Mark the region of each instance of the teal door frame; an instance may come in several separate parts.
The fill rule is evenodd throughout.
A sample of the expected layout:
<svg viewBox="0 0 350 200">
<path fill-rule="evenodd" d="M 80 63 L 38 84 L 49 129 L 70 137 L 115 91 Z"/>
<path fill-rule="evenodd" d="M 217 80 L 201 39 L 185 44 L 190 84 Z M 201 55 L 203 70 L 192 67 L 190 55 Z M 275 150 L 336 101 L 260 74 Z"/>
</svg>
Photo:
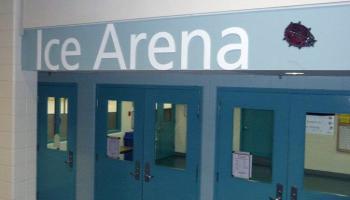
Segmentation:
<svg viewBox="0 0 350 200">
<path fill-rule="evenodd" d="M 215 170 L 214 199 L 217 200 L 221 200 L 220 197 L 221 188 L 217 181 L 221 181 L 222 173 L 219 168 L 219 164 L 221 160 L 220 156 L 218 155 L 220 148 L 219 142 L 220 140 L 220 129 L 223 105 L 219 105 L 223 94 L 228 92 L 237 93 L 239 98 L 243 93 L 255 93 L 278 94 L 287 95 L 286 103 L 288 104 L 289 115 L 287 119 L 289 124 L 286 129 L 288 133 L 288 148 L 287 146 L 288 155 L 286 158 L 288 165 L 285 171 L 287 180 L 286 184 L 284 186 L 283 200 L 291 200 L 291 187 L 294 186 L 298 189 L 298 200 L 350 200 L 350 197 L 346 197 L 338 195 L 316 192 L 310 192 L 304 191 L 303 187 L 305 148 L 305 129 L 306 113 L 350 113 L 350 91 L 339 91 L 333 90 L 329 91 L 325 90 L 309 90 L 287 89 L 248 88 L 237 88 L 219 87 L 217 94 L 218 103 L 217 110 L 217 116 L 215 156 Z M 226 198 L 233 198 L 242 199 L 242 197 L 236 196 L 229 197 Z M 249 187 L 249 185 L 242 182 L 245 187 Z M 256 193 L 255 189 L 252 193 Z"/>
<path fill-rule="evenodd" d="M 77 122 L 77 85 L 74 83 L 38 83 L 38 118 L 37 125 L 38 129 L 37 134 L 37 196 L 38 200 L 59 200 L 63 199 L 70 200 L 74 200 L 76 193 L 76 144 Z M 68 112 L 67 143 L 68 147 L 66 152 L 62 151 L 47 149 L 47 127 L 48 129 L 47 111 L 48 97 L 63 98 L 61 97 L 68 98 Z M 59 105 L 56 101 L 55 104 L 55 122 L 54 129 L 58 130 L 57 124 L 59 124 L 60 120 L 57 116 L 57 112 L 60 112 Z"/>
<path fill-rule="evenodd" d="M 199 180 L 200 166 L 201 120 L 202 91 L 200 87 L 192 86 L 154 86 L 98 84 L 96 91 L 96 97 L 98 106 L 96 110 L 96 122 L 95 147 L 96 151 L 95 172 L 95 200 L 106 200 L 119 197 L 122 200 L 126 199 L 145 200 L 156 200 L 166 198 L 170 200 L 198 200 L 200 188 Z M 106 142 L 101 140 L 101 134 L 103 135 L 104 114 L 106 105 L 104 104 L 108 98 L 123 101 L 134 101 L 136 108 L 135 119 L 134 123 L 135 128 L 139 127 L 139 132 L 142 137 L 136 138 L 134 142 L 139 146 L 140 150 L 135 152 L 133 162 L 126 163 L 125 161 L 114 160 L 116 161 L 110 164 L 116 174 L 118 170 L 123 170 L 124 173 L 123 180 L 129 179 L 119 184 L 125 184 L 129 183 L 138 187 L 140 191 L 136 191 L 134 187 L 125 188 L 124 191 L 118 191 L 120 196 L 114 196 L 118 193 L 113 192 L 107 195 L 103 194 L 100 184 L 107 180 L 108 184 L 112 184 L 117 189 L 119 180 L 113 181 L 116 177 L 112 173 L 108 178 L 107 175 L 108 171 L 103 170 L 105 164 L 99 162 L 105 159 L 104 151 Z M 154 154 L 155 140 L 155 118 L 154 103 L 161 103 L 188 104 L 189 108 L 188 113 L 192 112 L 191 119 L 187 121 L 196 125 L 190 125 L 188 129 L 187 141 L 193 140 L 191 145 L 188 149 L 187 155 L 188 167 L 185 171 L 179 170 L 170 170 L 160 166 L 155 166 Z M 174 178 L 172 181 L 168 180 L 173 186 L 181 187 L 188 192 L 186 197 L 177 198 L 179 190 L 166 188 L 163 190 L 159 189 L 167 185 L 167 183 L 159 182 L 164 175 L 169 175 Z M 136 165 L 135 161 L 139 161 L 141 170 L 140 175 L 140 180 L 134 180 L 134 177 L 130 175 L 134 170 Z M 148 182 L 145 182 L 145 167 L 146 163 L 151 165 L 152 174 L 154 178 Z M 177 185 L 178 181 L 182 181 L 190 172 L 194 176 L 187 181 L 192 182 L 191 187 L 181 185 Z M 138 194 L 131 197 L 122 195 L 120 192 L 124 192 Z M 171 192 L 175 193 L 173 197 L 170 196 Z M 157 191 L 152 190 L 157 187 Z M 110 193 L 106 189 L 105 193 Z M 123 98 L 127 96 L 131 96 L 128 98 Z M 192 132 L 193 136 L 189 137 Z M 104 196 L 104 198 L 99 197 Z"/>
</svg>

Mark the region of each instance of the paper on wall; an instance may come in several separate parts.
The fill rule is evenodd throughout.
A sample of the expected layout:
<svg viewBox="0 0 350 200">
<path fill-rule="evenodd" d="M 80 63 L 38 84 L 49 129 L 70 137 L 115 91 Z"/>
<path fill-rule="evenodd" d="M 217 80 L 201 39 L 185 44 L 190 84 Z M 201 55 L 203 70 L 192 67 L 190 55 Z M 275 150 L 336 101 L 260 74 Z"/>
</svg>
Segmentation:
<svg viewBox="0 0 350 200">
<path fill-rule="evenodd" d="M 232 157 L 233 155 L 232 175 L 235 177 L 246 179 L 250 179 L 252 176 L 252 155 L 248 152 L 233 152 Z"/>
</svg>

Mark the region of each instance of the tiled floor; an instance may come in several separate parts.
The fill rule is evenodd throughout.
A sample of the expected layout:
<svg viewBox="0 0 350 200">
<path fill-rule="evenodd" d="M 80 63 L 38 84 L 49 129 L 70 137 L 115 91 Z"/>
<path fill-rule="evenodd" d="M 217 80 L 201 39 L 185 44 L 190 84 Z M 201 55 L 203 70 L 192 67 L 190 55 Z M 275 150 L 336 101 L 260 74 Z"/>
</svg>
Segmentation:
<svg viewBox="0 0 350 200">
<path fill-rule="evenodd" d="M 172 168 L 181 169 L 185 169 L 186 167 L 186 158 L 185 156 L 177 155 L 173 155 L 162 159 L 157 160 L 156 163 L 158 165 L 164 166 Z"/>
<path fill-rule="evenodd" d="M 325 177 L 313 175 L 306 175 L 304 179 L 304 186 L 306 190 L 316 191 L 321 192 L 336 194 L 349 196 L 350 198 L 350 178 L 346 179 L 347 178 L 342 179 L 344 178 L 338 179 L 340 178 Z"/>
</svg>

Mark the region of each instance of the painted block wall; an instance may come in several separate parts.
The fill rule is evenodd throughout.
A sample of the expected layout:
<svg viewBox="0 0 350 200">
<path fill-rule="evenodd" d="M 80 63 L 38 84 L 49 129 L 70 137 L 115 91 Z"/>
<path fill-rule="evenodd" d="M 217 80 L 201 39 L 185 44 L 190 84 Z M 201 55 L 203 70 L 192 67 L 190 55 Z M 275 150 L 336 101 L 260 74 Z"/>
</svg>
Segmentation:
<svg viewBox="0 0 350 200">
<path fill-rule="evenodd" d="M 180 153 L 186 153 L 187 151 L 187 134 L 191 134 L 187 132 L 187 109 L 185 105 L 181 104 L 177 105 L 176 104 L 175 123 L 176 121 L 175 128 L 175 152 Z"/>
<path fill-rule="evenodd" d="M 182 85 L 199 86 L 203 87 L 203 110 L 201 160 L 201 185 L 200 200 L 213 200 L 214 185 L 214 164 L 215 132 L 216 110 L 216 88 L 220 86 L 241 87 L 272 88 L 305 89 L 350 90 L 350 77 L 332 76 L 326 77 L 316 76 L 294 77 L 282 77 L 270 75 L 239 75 L 228 72 L 223 73 L 218 72 L 214 73 L 210 72 L 110 72 L 88 73 L 53 73 L 50 75 L 46 73 L 41 73 L 39 77 L 39 81 L 52 82 L 77 82 L 79 88 L 78 99 L 84 99 L 84 101 L 79 101 L 78 108 L 78 131 L 77 139 L 78 145 L 77 166 L 78 170 L 77 177 L 77 200 L 93 200 L 94 168 L 94 140 L 95 92 L 96 84 L 101 83 L 129 84 L 144 85 Z"/>
<path fill-rule="evenodd" d="M 93 0 L 73 0 L 67 1 L 45 0 L 26 0 L 24 3 L 24 24 L 25 28 L 34 27 L 51 26 L 73 24 L 89 23 L 96 22 L 133 19 L 167 16 L 182 15 L 192 15 L 202 13 L 232 11 L 251 9 L 270 8 L 292 6 L 330 3 L 339 2 L 346 2 L 346 0 L 286 0 L 282 1 L 278 0 L 265 1 L 257 0 L 244 1 L 240 0 L 179 0 L 175 1 L 167 0 L 146 1 L 132 0 L 127 1 L 117 0 L 99 0 L 98 4 Z"/>
<path fill-rule="evenodd" d="M 316 170 L 333 172 L 337 173 L 350 174 L 350 153 L 341 152 L 337 151 L 337 140 L 338 130 L 336 129 L 333 135 L 306 134 L 306 143 L 305 154 L 307 159 L 305 161 L 305 167 L 308 169 L 312 169 Z"/>
<path fill-rule="evenodd" d="M 129 116 L 129 112 L 133 112 L 134 108 L 132 103 L 130 102 L 125 101 L 123 102 L 122 103 L 122 116 L 121 129 L 124 133 L 125 132 L 132 130 L 132 125 L 131 116 Z"/>
<path fill-rule="evenodd" d="M 0 200 L 7 200 L 13 197 L 13 181 L 14 165 L 13 156 L 14 152 L 13 121 L 13 67 L 12 69 L 13 62 L 12 55 L 13 46 L 12 42 L 13 38 L 12 28 L 13 18 L 13 5 L 10 0 L 0 1 Z"/>
<path fill-rule="evenodd" d="M 22 2 L 19 0 L 1 0 L 0 3 L 0 200 L 36 200 L 36 108 L 36 94 L 37 74 L 34 72 L 24 72 L 21 70 L 20 55 L 22 26 Z"/>
</svg>

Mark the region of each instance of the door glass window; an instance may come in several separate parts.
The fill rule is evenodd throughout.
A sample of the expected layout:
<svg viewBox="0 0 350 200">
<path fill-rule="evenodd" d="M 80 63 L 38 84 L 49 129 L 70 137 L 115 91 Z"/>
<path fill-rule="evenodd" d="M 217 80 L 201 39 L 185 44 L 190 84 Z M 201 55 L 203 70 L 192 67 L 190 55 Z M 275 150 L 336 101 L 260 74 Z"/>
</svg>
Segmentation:
<svg viewBox="0 0 350 200">
<path fill-rule="evenodd" d="M 271 110 L 265 110 L 241 108 L 233 108 L 233 125 L 232 170 L 232 175 L 235 177 L 262 182 L 272 182 L 272 155 L 273 145 L 274 123 L 274 112 Z"/>
<path fill-rule="evenodd" d="M 121 115 L 122 111 L 118 112 L 118 110 L 121 110 L 121 102 L 114 100 L 109 100 L 108 103 L 108 131 L 113 132 L 120 131 L 121 121 Z"/>
<path fill-rule="evenodd" d="M 107 135 L 106 133 L 107 139 L 107 156 L 111 159 L 123 160 L 128 161 L 133 161 L 134 129 L 134 103 L 130 101 L 124 101 L 108 100 L 107 119 Z"/>
<path fill-rule="evenodd" d="M 305 153 L 304 176 L 304 187 L 306 190 L 350 196 L 350 118 L 350 114 L 322 113 L 307 113 L 306 117 L 305 140 Z"/>
<path fill-rule="evenodd" d="M 47 148 L 53 150 L 63 151 L 67 151 L 67 147 L 68 121 L 68 98 L 61 98 L 49 97 L 47 100 Z"/>
<path fill-rule="evenodd" d="M 174 104 L 170 103 L 158 104 L 157 102 L 156 106 L 155 143 L 155 161 L 156 165 L 164 166 L 177 169 L 186 169 L 187 140 L 187 105 L 183 104 Z"/>
</svg>

